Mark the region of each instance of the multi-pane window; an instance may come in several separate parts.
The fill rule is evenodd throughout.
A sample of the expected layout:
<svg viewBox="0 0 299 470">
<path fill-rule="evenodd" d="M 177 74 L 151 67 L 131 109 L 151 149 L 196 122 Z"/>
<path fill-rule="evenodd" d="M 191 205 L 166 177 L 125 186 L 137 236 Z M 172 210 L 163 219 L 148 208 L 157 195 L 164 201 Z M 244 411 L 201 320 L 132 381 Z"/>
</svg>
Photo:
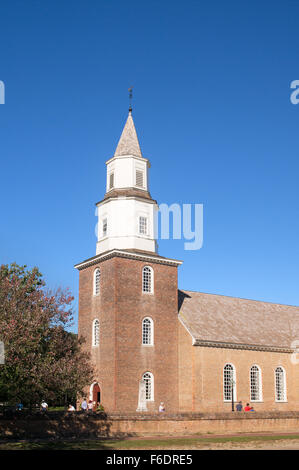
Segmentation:
<svg viewBox="0 0 299 470">
<path fill-rule="evenodd" d="M 144 318 L 142 322 L 142 345 L 153 345 L 153 323 L 152 319 L 148 318 Z"/>
<path fill-rule="evenodd" d="M 92 345 L 95 347 L 99 346 L 100 338 L 100 323 L 98 319 L 96 319 L 93 321 L 92 340 Z"/>
<path fill-rule="evenodd" d="M 100 269 L 96 269 L 94 273 L 94 295 L 98 295 L 100 292 Z"/>
<path fill-rule="evenodd" d="M 141 187 L 143 187 L 144 186 L 143 181 L 143 171 L 137 170 L 136 171 L 136 186 Z"/>
<path fill-rule="evenodd" d="M 147 235 L 147 218 L 142 216 L 140 216 L 139 219 L 139 234 L 146 235 Z"/>
<path fill-rule="evenodd" d="M 152 293 L 153 291 L 153 269 L 147 266 L 143 268 L 142 275 L 142 291 L 145 293 Z"/>
<path fill-rule="evenodd" d="M 146 372 L 143 376 L 142 378 L 145 383 L 146 395 L 146 400 L 149 401 L 153 401 L 154 399 L 154 381 L 153 376 L 150 372 Z"/>
<path fill-rule="evenodd" d="M 226 364 L 223 370 L 223 379 L 224 401 L 231 401 L 232 399 L 232 390 L 234 395 L 234 400 L 236 399 L 235 382 L 235 371 L 233 365 L 229 364 Z"/>
<path fill-rule="evenodd" d="M 103 219 L 102 223 L 103 237 L 107 236 L 107 218 Z"/>
<path fill-rule="evenodd" d="M 114 186 L 114 172 L 112 172 L 111 174 L 110 172 L 109 183 L 109 189 L 112 189 Z"/>
<path fill-rule="evenodd" d="M 276 401 L 286 401 L 286 387 L 285 372 L 283 368 L 279 366 L 279 367 L 276 368 L 275 373 L 275 393 Z"/>
<path fill-rule="evenodd" d="M 262 399 L 262 392 L 261 377 L 261 373 L 260 369 L 257 365 L 253 365 L 250 370 L 250 400 L 253 401 L 261 401 Z"/>
</svg>

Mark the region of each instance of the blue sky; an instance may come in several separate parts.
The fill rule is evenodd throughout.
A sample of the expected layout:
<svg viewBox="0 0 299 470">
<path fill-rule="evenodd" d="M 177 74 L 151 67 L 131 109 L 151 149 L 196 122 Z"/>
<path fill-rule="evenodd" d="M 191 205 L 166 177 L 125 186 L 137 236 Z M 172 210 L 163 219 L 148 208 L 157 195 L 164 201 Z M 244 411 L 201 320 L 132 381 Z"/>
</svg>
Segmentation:
<svg viewBox="0 0 299 470">
<path fill-rule="evenodd" d="M 6 105 L 0 105 L 1 207 L 0 243 L 0 262 L 25 264 L 39 267 L 50 287 L 68 286 L 78 298 L 78 274 L 72 265 L 95 254 L 95 203 L 103 197 L 105 189 L 105 161 L 112 156 L 127 116 L 128 103 L 127 88 L 134 85 L 134 105 L 133 114 L 143 153 L 151 162 L 150 188 L 152 196 L 160 203 L 204 203 L 204 245 L 200 251 L 184 251 L 184 242 L 180 240 L 159 241 L 159 250 L 162 255 L 185 260 L 179 271 L 179 286 L 185 289 L 299 305 L 298 275 L 299 265 L 298 237 L 299 233 L 298 145 L 299 107 L 290 103 L 290 82 L 299 78 L 299 44 L 298 25 L 299 3 L 295 1 L 158 1 L 32 1 L 2 0 L 1 5 L 0 30 L 0 78 L 6 85 Z"/>
</svg>

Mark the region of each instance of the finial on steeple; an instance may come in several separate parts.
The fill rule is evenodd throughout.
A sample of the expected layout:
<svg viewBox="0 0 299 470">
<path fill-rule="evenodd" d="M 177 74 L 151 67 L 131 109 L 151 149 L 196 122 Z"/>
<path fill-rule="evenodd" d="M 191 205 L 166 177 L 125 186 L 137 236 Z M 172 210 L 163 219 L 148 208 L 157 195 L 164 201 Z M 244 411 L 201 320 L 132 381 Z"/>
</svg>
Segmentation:
<svg viewBox="0 0 299 470">
<path fill-rule="evenodd" d="M 133 87 L 131 87 L 128 89 L 129 93 L 129 113 L 133 112 L 132 111 L 132 107 L 133 91 Z"/>
</svg>

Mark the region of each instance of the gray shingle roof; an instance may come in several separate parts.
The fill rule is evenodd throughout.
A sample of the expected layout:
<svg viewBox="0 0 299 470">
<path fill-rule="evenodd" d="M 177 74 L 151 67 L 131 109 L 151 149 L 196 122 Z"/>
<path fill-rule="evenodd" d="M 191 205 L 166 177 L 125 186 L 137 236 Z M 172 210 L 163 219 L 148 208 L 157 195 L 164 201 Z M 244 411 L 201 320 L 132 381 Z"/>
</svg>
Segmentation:
<svg viewBox="0 0 299 470">
<path fill-rule="evenodd" d="M 179 291 L 179 315 L 184 325 L 195 340 L 217 342 L 285 348 L 292 348 L 292 342 L 299 339 L 299 307 L 257 301 L 189 291 Z"/>
<path fill-rule="evenodd" d="M 139 157 L 142 157 L 142 155 L 137 135 L 136 131 L 131 112 L 129 114 L 116 149 L 114 156 L 131 155 Z"/>
</svg>

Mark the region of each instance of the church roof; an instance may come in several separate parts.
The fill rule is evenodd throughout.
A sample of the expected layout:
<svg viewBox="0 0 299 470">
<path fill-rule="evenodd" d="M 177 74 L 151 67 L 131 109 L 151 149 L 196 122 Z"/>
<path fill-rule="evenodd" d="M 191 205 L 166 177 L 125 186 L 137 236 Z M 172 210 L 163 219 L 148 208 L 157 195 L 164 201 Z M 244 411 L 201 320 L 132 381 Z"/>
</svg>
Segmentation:
<svg viewBox="0 0 299 470">
<path fill-rule="evenodd" d="M 114 156 L 131 155 L 139 157 L 142 157 L 142 155 L 135 127 L 131 111 L 129 111 L 129 114 L 116 149 Z"/>
<path fill-rule="evenodd" d="M 224 343 L 238 345 L 251 345 L 261 349 L 274 348 L 291 349 L 296 347 L 291 343 L 299 339 L 299 307 L 264 302 L 189 291 L 179 291 L 179 317 L 193 338 L 193 344 L 218 343 Z"/>
</svg>

